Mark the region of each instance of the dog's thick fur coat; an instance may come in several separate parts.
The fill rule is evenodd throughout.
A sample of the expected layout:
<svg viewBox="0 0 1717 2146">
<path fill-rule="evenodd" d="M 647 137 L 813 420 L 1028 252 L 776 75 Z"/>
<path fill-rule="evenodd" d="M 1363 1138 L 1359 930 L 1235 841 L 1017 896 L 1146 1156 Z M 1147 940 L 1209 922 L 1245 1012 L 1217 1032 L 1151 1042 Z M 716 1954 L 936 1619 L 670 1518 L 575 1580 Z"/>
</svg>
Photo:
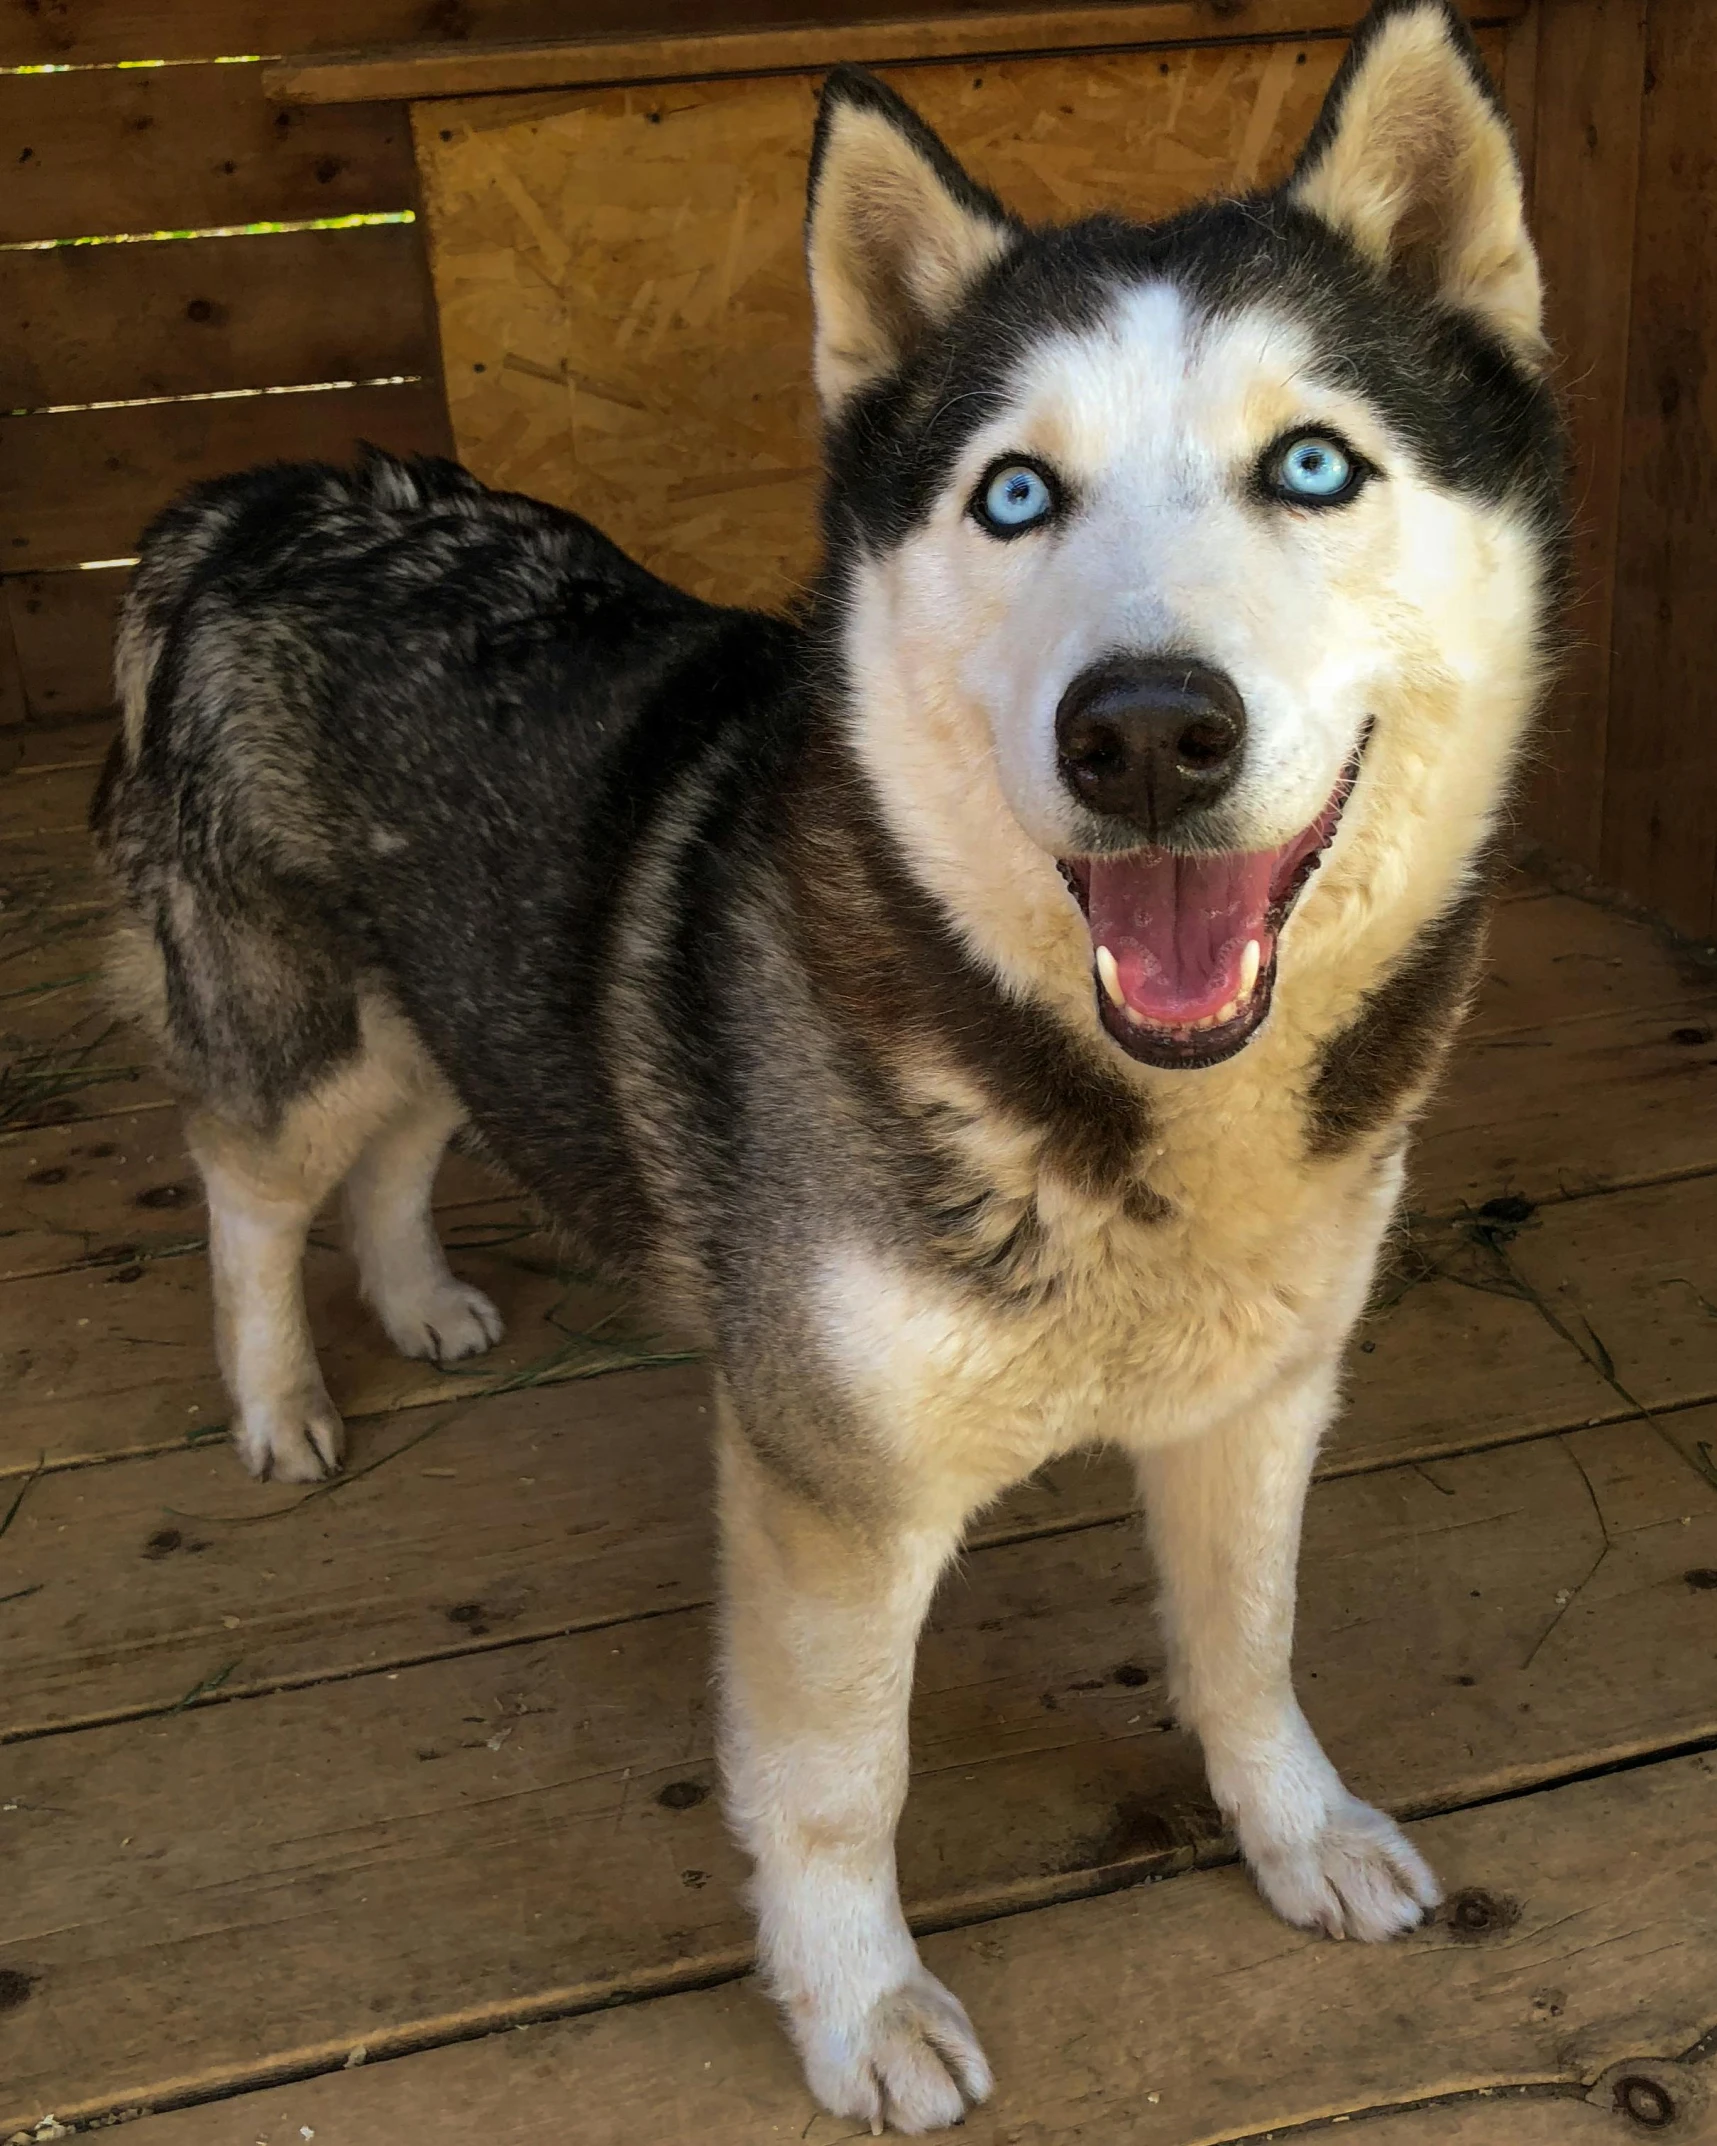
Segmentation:
<svg viewBox="0 0 1717 2146">
<path fill-rule="evenodd" d="M 1030 231 L 972 181 L 889 90 L 853 72 L 830 79 L 813 158 L 808 244 L 827 430 L 826 571 L 803 624 L 710 608 L 659 583 L 582 522 L 431 463 L 268 469 L 199 488 L 150 530 L 126 607 L 118 663 L 127 719 L 95 808 L 99 838 L 126 896 L 117 974 L 191 1098 L 191 1142 L 208 1184 L 219 1345 L 246 1465 L 300 1481 L 339 1467 L 343 1432 L 317 1369 L 298 1273 L 311 1216 L 344 1183 L 364 1290 L 400 1348 L 451 1360 L 498 1338 L 495 1307 L 450 1274 L 429 1218 L 437 1159 L 463 1122 L 578 1247 L 701 1334 L 716 1362 L 725 1598 L 723 1756 L 731 1812 L 755 1860 L 762 1960 L 819 2097 L 836 2113 L 917 2132 L 956 2120 L 991 2077 L 965 2012 L 920 1966 L 894 1886 L 913 1644 L 972 1511 L 1059 1451 L 1105 1437 L 1137 1457 L 1178 1698 L 1262 1892 L 1291 1921 L 1374 1939 L 1408 1927 L 1437 1891 L 1398 1828 L 1346 1791 L 1295 1702 L 1289 1670 L 1300 1505 L 1421 1108 L 1476 969 L 1486 856 L 1546 660 L 1561 556 L 1558 428 L 1541 372 L 1538 284 L 1508 135 L 1465 29 L 1441 0 L 1386 0 L 1360 32 L 1296 172 L 1280 191 L 1142 228 L 1111 218 Z"/>
</svg>

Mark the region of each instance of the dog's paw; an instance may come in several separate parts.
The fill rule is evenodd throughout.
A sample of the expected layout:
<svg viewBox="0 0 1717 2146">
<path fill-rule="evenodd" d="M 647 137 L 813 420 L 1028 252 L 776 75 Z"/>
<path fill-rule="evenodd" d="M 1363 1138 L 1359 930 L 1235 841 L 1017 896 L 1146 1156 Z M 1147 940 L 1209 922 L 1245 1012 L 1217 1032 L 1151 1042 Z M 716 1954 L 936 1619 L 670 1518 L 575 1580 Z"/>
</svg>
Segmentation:
<svg viewBox="0 0 1717 2146">
<path fill-rule="evenodd" d="M 1417 1926 L 1442 1898 L 1441 1888 L 1426 1862 L 1388 1815 L 1344 1793 L 1310 1838 L 1288 1844 L 1252 1845 L 1247 1855 L 1256 1883 L 1269 1904 L 1290 1924 L 1323 1930 L 1329 1937 L 1381 1941 Z"/>
<path fill-rule="evenodd" d="M 410 1299 L 378 1303 L 377 1310 L 392 1343 L 403 1356 L 447 1365 L 484 1352 L 501 1340 L 505 1328 L 498 1310 L 483 1292 L 449 1275 Z"/>
<path fill-rule="evenodd" d="M 292 1483 L 317 1482 L 339 1471 L 345 1454 L 344 1422 L 320 1385 L 267 1403 L 251 1403 L 242 1409 L 233 1430 L 233 1441 L 243 1465 L 254 1478 Z"/>
<path fill-rule="evenodd" d="M 967 2109 L 988 2098 L 993 2077 L 964 2008 L 947 1989 L 920 1968 L 909 1981 L 878 1999 L 855 2028 L 817 2022 L 801 2040 L 808 2082 L 817 2099 L 834 2115 L 869 2123 L 871 2130 L 917 2135 L 961 2123 Z"/>
</svg>

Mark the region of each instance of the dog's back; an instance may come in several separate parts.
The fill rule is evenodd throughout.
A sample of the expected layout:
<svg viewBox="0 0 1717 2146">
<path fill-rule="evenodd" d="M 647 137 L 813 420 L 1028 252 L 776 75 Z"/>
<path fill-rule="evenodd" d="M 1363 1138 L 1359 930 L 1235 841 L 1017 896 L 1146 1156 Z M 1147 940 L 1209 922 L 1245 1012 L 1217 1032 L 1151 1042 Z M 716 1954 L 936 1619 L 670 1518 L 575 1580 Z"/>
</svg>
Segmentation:
<svg viewBox="0 0 1717 2146">
<path fill-rule="evenodd" d="M 576 516 L 483 486 L 454 464 L 367 455 L 351 473 L 313 465 L 269 467 L 195 489 L 150 528 L 121 620 L 117 665 L 125 722 L 95 800 L 94 831 L 126 897 L 115 973 L 123 1003 L 146 1021 L 186 1089 L 220 1117 L 270 1134 L 301 1100 L 375 1055 L 374 1031 L 400 1014 L 431 1060 L 466 1088 L 468 1071 L 490 1089 L 484 1121 L 506 1141 L 509 1096 L 528 1078 L 533 1100 L 516 1111 L 523 1145 L 558 1150 L 559 1218 L 607 1258 L 639 1240 L 607 1114 L 595 1034 L 605 983 L 597 907 L 647 845 L 651 814 L 670 809 L 677 779 L 749 705 L 729 674 L 764 662 L 787 629 L 747 614 L 717 611 L 659 582 Z M 543 1095 L 560 1097 L 554 1128 L 542 1122 Z M 512 1165 L 545 1184 L 526 1154 Z"/>
</svg>

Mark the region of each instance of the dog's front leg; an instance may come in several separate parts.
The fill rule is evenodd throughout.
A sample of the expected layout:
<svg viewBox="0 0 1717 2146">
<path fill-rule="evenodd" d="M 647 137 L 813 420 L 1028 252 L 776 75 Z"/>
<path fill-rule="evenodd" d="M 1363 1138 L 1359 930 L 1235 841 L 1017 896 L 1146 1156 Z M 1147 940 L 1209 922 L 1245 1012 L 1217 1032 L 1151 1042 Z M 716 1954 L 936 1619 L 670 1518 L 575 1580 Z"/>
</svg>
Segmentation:
<svg viewBox="0 0 1717 2146">
<path fill-rule="evenodd" d="M 908 1777 L 907 1719 L 917 1634 L 956 1533 L 867 1509 L 816 1503 L 759 1459 L 725 1407 L 721 1439 L 721 1505 L 725 1590 L 722 1755 L 731 1815 L 753 1859 L 761 1970 L 783 2008 L 813 2093 L 834 2114 L 914 2134 L 954 2123 L 991 2088 L 990 2072 L 963 2008 L 922 1966 L 899 1903 L 893 1840 Z"/>
<path fill-rule="evenodd" d="M 1413 1926 L 1441 1895 L 1430 1870 L 1389 1816 L 1349 1795 L 1299 1707 L 1290 1677 L 1301 1512 L 1317 1444 L 1334 1404 L 1336 1365 L 1332 1359 L 1283 1383 L 1261 1402 L 1203 1437 L 1141 1455 L 1138 1471 L 1159 1572 L 1176 1704 L 1183 1722 L 1200 1735 L 1214 1794 L 1266 1899 L 1287 1921 L 1336 1935 L 1382 1940 Z"/>
</svg>

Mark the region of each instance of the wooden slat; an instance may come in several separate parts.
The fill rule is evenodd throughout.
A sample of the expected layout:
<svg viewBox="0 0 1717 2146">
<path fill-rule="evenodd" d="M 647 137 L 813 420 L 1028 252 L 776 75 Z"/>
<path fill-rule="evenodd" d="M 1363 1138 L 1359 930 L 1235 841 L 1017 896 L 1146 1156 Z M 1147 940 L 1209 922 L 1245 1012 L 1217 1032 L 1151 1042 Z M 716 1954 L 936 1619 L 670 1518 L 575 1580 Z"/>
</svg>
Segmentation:
<svg viewBox="0 0 1717 2146">
<path fill-rule="evenodd" d="M 0 1139 L 0 1280 L 55 1273 L 80 1264 L 112 1265 L 165 1256 L 202 1245 L 207 1225 L 200 1181 L 183 1146 L 181 1112 L 165 1099 L 157 1106 L 104 1118 L 42 1127 Z M 436 1182 L 436 1206 L 444 1211 L 494 1202 L 508 1191 L 496 1173 L 472 1158 L 450 1153 Z M 331 1219 L 326 1234 L 338 1234 Z"/>
<path fill-rule="evenodd" d="M 1353 0 L 1154 0 L 1146 5 L 1125 5 L 1111 4 L 1030 9 L 698 34 L 502 43 L 451 48 L 442 44 L 294 59 L 268 69 L 267 92 L 285 105 L 338 103 L 369 98 L 431 99 L 558 88 L 713 79 L 823 69 L 843 60 L 875 65 L 1052 52 L 1062 54 L 1237 37 L 1288 37 L 1350 30 L 1365 10 Z M 1525 0 L 1481 0 L 1474 17 L 1497 23 L 1522 13 Z"/>
<path fill-rule="evenodd" d="M 112 706 L 112 639 L 116 610 L 129 574 L 126 568 L 7 576 L 0 589 L 16 648 L 28 716 L 34 723 L 57 723 L 91 716 Z"/>
<path fill-rule="evenodd" d="M 1465 1043 L 1410 1153 L 1408 1202 L 1417 1211 L 1440 1216 L 1511 1193 L 1539 1203 L 1717 1168 L 1717 987 L 1648 1012 L 1603 1013 L 1502 1036 L 1472 1035 Z"/>
<path fill-rule="evenodd" d="M 74 765 L 83 767 L 91 784 L 117 727 L 110 716 L 31 728 L 23 739 L 20 757 L 13 772 L 32 781 L 46 773 L 57 773 Z M 15 793 L 10 786 L 0 789 L 0 814 L 4 813 L 8 797 Z M 33 577 L 19 577 L 26 582 Z"/>
<path fill-rule="evenodd" d="M 11 621 L 4 606 L 0 606 L 0 774 L 8 773 L 20 758 L 16 735 L 28 718 L 28 704 Z"/>
<path fill-rule="evenodd" d="M 1 2121 L 125 2102 L 342 2055 L 360 2038 L 374 2055 L 405 2042 L 733 1969 L 749 1944 L 736 1855 L 713 1797 L 660 1796 L 669 1783 L 711 1783 L 707 1653 L 698 1618 L 673 1613 L 566 1638 L 9 1747 L 0 1754 L 0 1788 L 21 1819 L 0 1962 L 32 1980 L 28 2001 L 0 2017 Z M 1306 1704 L 1356 1786 L 1402 1810 L 1448 1807 L 1717 1730 L 1709 1657 L 1717 1606 L 1681 1573 L 1717 1563 L 1717 1499 L 1649 1431 L 1631 1426 L 1318 1488 L 1308 1510 L 1301 1626 Z M 979 1551 L 944 1593 L 922 1650 L 901 1874 L 913 1912 L 935 1921 L 1039 1903 L 1222 1852 L 1190 1740 L 1166 1728 L 1142 1547 L 1124 1526 Z M 1633 1986 L 1677 1923 L 1675 1901 L 1713 1854 L 1703 1826 L 1689 1825 L 1670 1897 L 1641 1906 L 1667 1867 L 1625 1865 Z M 244 1661 L 249 1589 L 210 1590 L 205 1680 Z M 1478 1879 L 1527 1908 L 1533 1895 L 1517 1862 Z M 273 1572 L 276 1535 L 246 1530 L 257 1567 Z M 75 1515 L 51 1539 L 62 1559 L 76 1546 Z M 475 1604 L 446 1599 L 443 1622 L 467 1621 Z M 1276 1957 L 1301 1942 L 1264 1923 Z M 437 1533 L 455 1541 L 456 1488 Z"/>
<path fill-rule="evenodd" d="M 0 207 L 0 242 L 132 232 L 174 231 L 409 209 L 415 197 L 405 113 L 385 108 L 287 112 L 266 102 L 256 65 L 79 70 L 47 75 L 0 75 L 0 162 L 8 177 Z"/>
<path fill-rule="evenodd" d="M 1651 0 L 1637 200 L 1639 225 L 1620 460 L 1628 478 L 1620 494 L 1602 861 L 1604 876 L 1696 938 L 1712 935 L 1717 884 L 1717 699 L 1702 614 L 1717 574 L 1717 524 L 1713 518 L 1713 392 L 1706 356 L 1717 330 L 1717 165 L 1710 123 L 1713 64 L 1712 19 L 1702 0 Z"/>
<path fill-rule="evenodd" d="M 1508 1926 L 1464 1937 L 1447 1918 L 1388 1948 L 1325 1944 L 1272 1923 L 1238 1871 L 1213 1872 L 930 1939 L 926 1964 L 964 1998 L 997 2066 L 997 2095 L 959 2133 L 964 2146 L 1210 2146 L 1351 2120 L 1353 2138 L 1395 2146 L 1627 2146 L 1651 2134 L 1590 2092 L 1594 2080 L 1629 2058 L 1674 2083 L 1688 2146 L 1710 2139 L 1710 2059 L 1678 2073 L 1672 2063 L 1711 2027 L 1717 1975 L 1717 1774 L 1710 1759 L 1695 1757 L 1417 1826 L 1416 1841 L 1463 1894 L 1507 1901 Z M 135 2146 L 295 2146 L 308 2135 L 324 2146 L 411 2139 L 413 2146 L 541 2146 L 576 2108 L 578 2146 L 757 2146 L 761 2140 L 830 2142 L 853 2134 L 814 2110 L 769 2008 L 751 1985 L 730 1985 L 261 2091 L 243 2100 L 143 2120 Z M 1443 2095 L 1475 2096 L 1453 2107 L 1402 2107 Z"/>
<path fill-rule="evenodd" d="M 1645 0 L 1556 0 L 1539 11 L 1536 47 L 1536 112 L 1532 222 L 1546 277 L 1549 325 L 1572 434 L 1573 467 L 1570 491 L 1576 517 L 1570 650 L 1547 712 L 1545 746 L 1534 762 L 1522 806 L 1524 823 L 1536 837 L 1593 871 L 1600 870 L 1618 509 L 1624 469 L 1634 478 L 1622 439 L 1632 293 L 1640 125 L 1645 67 Z"/>
<path fill-rule="evenodd" d="M 439 390 L 424 384 L 171 403 L 126 409 L 9 419 L 0 424 L 0 547 L 15 565 L 44 569 L 132 553 L 145 522 L 184 485 L 203 477 L 271 458 L 348 460 L 361 439 L 400 452 L 443 452 L 449 443 Z"/>
<path fill-rule="evenodd" d="M 212 1355 L 207 1269 L 200 1252 L 102 1264 L 3 1284 L 7 1326 L 0 1347 L 0 1474 L 27 1472 L 38 1463 L 177 1448 L 192 1434 L 224 1423 L 228 1409 Z M 313 1242 L 306 1264 L 306 1286 L 329 1387 L 338 1405 L 354 1418 L 464 1400 L 515 1381 L 560 1382 L 676 1346 L 636 1315 L 624 1316 L 614 1294 L 567 1280 L 550 1240 L 534 1233 L 531 1213 L 520 1201 L 507 1199 L 490 1207 L 464 1208 L 443 1229 L 455 1270 L 493 1295 L 508 1322 L 508 1337 L 488 1357 L 446 1370 L 396 1356 L 357 1297 L 352 1271 L 335 1230 Z M 588 1347 L 577 1337 L 593 1329 Z"/>
<path fill-rule="evenodd" d="M 0 315 L 13 324 L 0 351 L 0 408 L 29 409 L 103 400 L 428 373 L 434 369 L 434 334 L 421 234 L 414 225 L 388 225 L 250 237 L 0 253 Z"/>
<path fill-rule="evenodd" d="M 441 37 L 453 42 L 564 36 L 570 24 L 566 0 L 460 0 L 456 8 L 419 0 L 51 0 L 5 0 L 0 10 L 0 65 L 95 62 L 145 58 L 200 59 L 227 53 L 270 53 L 406 43 Z M 579 0 L 575 25 L 580 37 L 622 33 L 638 36 L 681 30 L 863 20 L 879 14 L 878 0 L 643 0 Z M 945 16 L 993 8 L 993 0 L 889 0 L 888 14 Z"/>
</svg>

